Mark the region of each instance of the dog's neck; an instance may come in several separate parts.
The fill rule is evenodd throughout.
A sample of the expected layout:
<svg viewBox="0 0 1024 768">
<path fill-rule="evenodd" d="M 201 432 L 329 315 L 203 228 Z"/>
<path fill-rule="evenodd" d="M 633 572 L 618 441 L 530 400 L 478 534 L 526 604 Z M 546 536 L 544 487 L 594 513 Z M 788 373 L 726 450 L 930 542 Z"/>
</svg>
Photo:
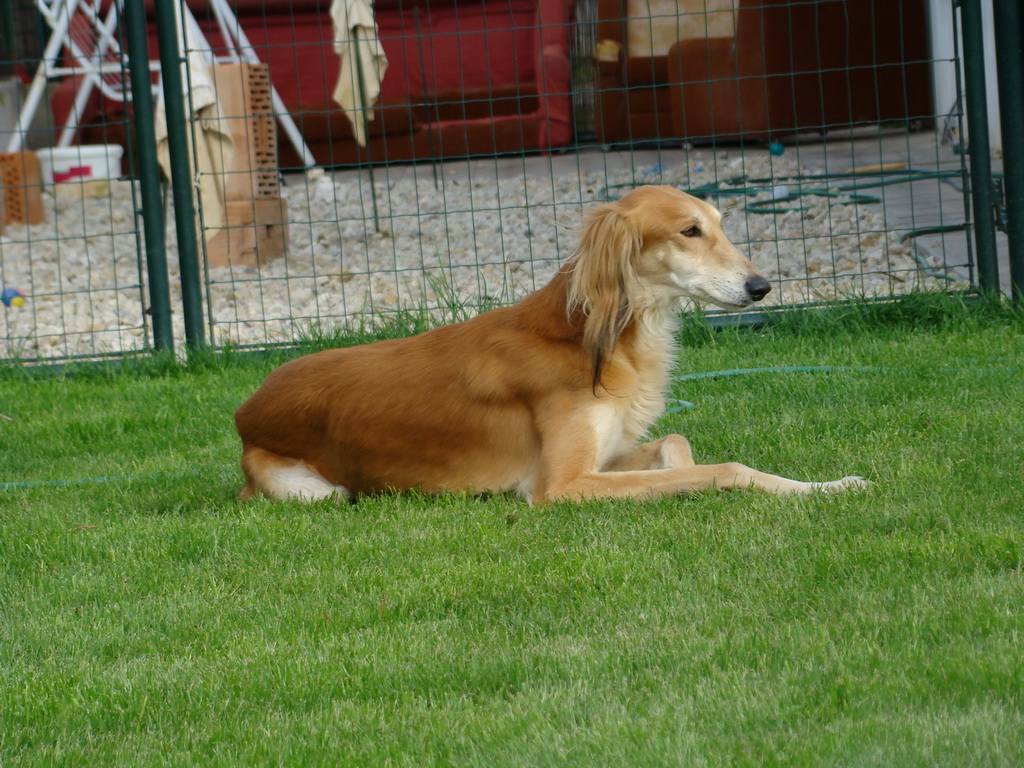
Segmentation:
<svg viewBox="0 0 1024 768">
<path fill-rule="evenodd" d="M 676 347 L 676 336 L 679 325 L 678 302 L 674 300 L 670 302 L 660 302 L 635 309 L 630 327 L 620 340 L 620 344 L 631 344 L 634 358 L 646 360 L 651 367 L 662 371 L 662 377 L 666 377 L 671 366 Z"/>
</svg>

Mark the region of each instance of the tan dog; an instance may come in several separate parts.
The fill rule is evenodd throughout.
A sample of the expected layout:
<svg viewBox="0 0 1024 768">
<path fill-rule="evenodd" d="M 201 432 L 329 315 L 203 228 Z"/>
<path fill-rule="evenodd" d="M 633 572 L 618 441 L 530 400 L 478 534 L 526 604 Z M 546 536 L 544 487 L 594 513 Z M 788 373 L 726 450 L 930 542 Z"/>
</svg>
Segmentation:
<svg viewBox="0 0 1024 768">
<path fill-rule="evenodd" d="M 653 496 L 709 489 L 754 488 L 775 493 L 800 493 L 863 486 L 862 479 L 850 477 L 827 483 L 804 483 L 760 472 L 738 463 L 695 465 L 687 439 L 675 434 L 637 446 L 637 441 L 663 412 L 680 297 L 689 297 L 729 308 L 744 308 L 769 293 L 770 285 L 724 235 L 716 208 L 673 188 L 648 186 L 635 190 L 617 202 L 600 205 L 590 213 L 576 251 L 548 285 L 517 304 L 409 338 L 326 351 L 296 359 L 278 368 L 234 415 L 243 444 L 244 500 L 259 492 L 268 497 L 312 500 L 397 490 L 515 492 L 531 500 Z"/>
</svg>

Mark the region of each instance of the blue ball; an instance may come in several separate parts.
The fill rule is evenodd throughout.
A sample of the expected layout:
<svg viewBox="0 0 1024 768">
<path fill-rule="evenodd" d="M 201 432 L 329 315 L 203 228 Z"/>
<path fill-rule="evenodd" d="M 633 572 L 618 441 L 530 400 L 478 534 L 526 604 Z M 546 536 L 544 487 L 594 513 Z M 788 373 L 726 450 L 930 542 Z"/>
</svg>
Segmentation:
<svg viewBox="0 0 1024 768">
<path fill-rule="evenodd" d="M 7 287 L 0 294 L 0 301 L 2 301 L 4 305 L 9 307 L 12 306 L 19 307 L 24 304 L 24 293 L 15 288 Z"/>
</svg>

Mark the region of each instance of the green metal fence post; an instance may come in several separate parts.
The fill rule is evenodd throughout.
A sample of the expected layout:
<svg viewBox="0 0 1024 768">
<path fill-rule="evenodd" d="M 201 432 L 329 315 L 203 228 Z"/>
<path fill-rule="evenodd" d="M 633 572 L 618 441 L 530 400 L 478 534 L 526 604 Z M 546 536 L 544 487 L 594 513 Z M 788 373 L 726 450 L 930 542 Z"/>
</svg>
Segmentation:
<svg viewBox="0 0 1024 768">
<path fill-rule="evenodd" d="M 184 92 L 181 68 L 183 57 L 178 37 L 175 3 L 182 0 L 159 0 L 154 4 L 163 86 L 163 92 L 167 127 L 172 193 L 174 202 L 176 231 L 179 256 L 186 344 L 190 348 L 201 347 L 204 342 L 204 332 L 198 251 L 190 163 L 189 138 L 186 126 Z"/>
<path fill-rule="evenodd" d="M 1024 17 L 1019 0 L 994 0 L 995 34 L 1005 190 L 1006 194 L 1006 226 L 1009 244 L 1011 289 L 1014 302 L 1024 302 L 1024 133 L 1024 96 Z"/>
<path fill-rule="evenodd" d="M 131 78 L 135 151 L 137 156 L 142 218 L 145 242 L 147 275 L 149 279 L 149 296 L 154 346 L 158 350 L 173 351 L 173 334 L 170 303 L 163 215 L 161 207 L 159 172 L 156 156 L 156 145 L 145 11 L 142 0 L 124 0 L 123 18 Z"/>
<path fill-rule="evenodd" d="M 961 13 L 966 111 L 968 125 L 971 181 L 971 194 L 974 210 L 973 223 L 978 263 L 979 286 L 983 292 L 994 293 L 1000 291 L 1000 284 L 993 209 L 992 178 L 984 58 L 984 48 L 980 0 L 958 0 Z"/>
<path fill-rule="evenodd" d="M 2 34 L 2 41 L 5 50 L 13 54 L 15 47 L 15 31 L 14 24 L 13 3 L 5 2 L 0 5 L 0 21 L 2 21 L 2 25 L 0 25 L 0 34 Z"/>
</svg>

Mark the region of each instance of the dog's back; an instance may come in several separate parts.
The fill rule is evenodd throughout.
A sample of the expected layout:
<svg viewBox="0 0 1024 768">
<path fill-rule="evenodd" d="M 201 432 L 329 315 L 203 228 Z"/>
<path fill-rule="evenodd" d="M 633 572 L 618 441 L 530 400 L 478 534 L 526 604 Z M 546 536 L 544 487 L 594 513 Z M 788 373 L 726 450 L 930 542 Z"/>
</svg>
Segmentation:
<svg viewBox="0 0 1024 768">
<path fill-rule="evenodd" d="M 448 489 L 482 491 L 520 490 L 527 493 L 539 449 L 528 404 L 555 378 L 584 378 L 587 362 L 583 354 L 565 354 L 577 348 L 566 340 L 576 334 L 566 318 L 552 327 L 543 306 L 545 297 L 539 293 L 519 305 L 493 310 L 466 322 L 439 328 L 410 338 L 321 352 L 296 359 L 280 366 L 236 412 L 235 421 L 243 446 L 248 496 L 258 489 L 276 496 L 312 496 L 344 491 L 349 495 L 416 488 L 429 492 Z M 310 471 L 327 482 L 323 494 L 275 492 L 270 470 L 279 474 L 289 468 L 288 481 Z"/>
</svg>

